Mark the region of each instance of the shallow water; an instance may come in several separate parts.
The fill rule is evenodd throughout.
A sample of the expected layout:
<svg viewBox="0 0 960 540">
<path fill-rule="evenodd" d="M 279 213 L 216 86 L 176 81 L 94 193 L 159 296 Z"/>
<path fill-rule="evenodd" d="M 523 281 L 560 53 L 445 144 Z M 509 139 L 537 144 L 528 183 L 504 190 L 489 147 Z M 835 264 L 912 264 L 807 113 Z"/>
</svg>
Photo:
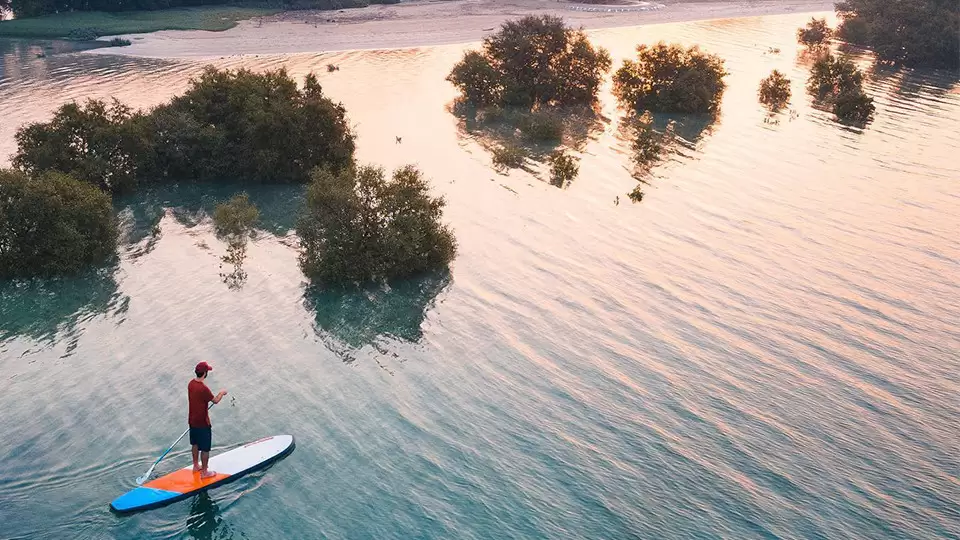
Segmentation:
<svg viewBox="0 0 960 540">
<path fill-rule="evenodd" d="M 298 76 L 316 69 L 328 94 L 344 102 L 359 134 L 359 157 L 392 167 L 416 161 L 448 201 L 446 218 L 457 232 L 461 252 L 449 275 L 426 276 L 384 289 L 348 293 L 311 290 L 296 266 L 294 223 L 299 188 L 250 189 L 263 214 L 262 230 L 249 246 L 239 286 L 234 288 L 206 213 L 235 190 L 191 187 L 151 190 L 118 202 L 127 235 L 118 264 L 77 278 L 0 287 L 0 537 L 25 538 L 955 538 L 960 536 L 960 329 L 960 160 L 960 94 L 950 73 L 871 70 L 867 85 L 877 104 L 876 119 L 863 130 L 838 125 L 802 93 L 806 60 L 796 54 L 792 34 L 807 14 L 598 31 L 591 35 L 620 61 L 637 43 L 668 39 L 698 44 L 725 57 L 730 74 L 721 117 L 711 125 L 681 118 L 684 147 L 654 171 L 643 203 L 630 204 L 624 195 L 634 186 L 613 100 L 604 94 L 605 124 L 583 147 L 580 177 L 563 191 L 524 171 L 498 176 L 477 140 L 463 133 L 447 108 L 455 93 L 443 79 L 462 46 L 394 51 L 213 59 L 219 66 L 285 67 Z M 203 496 L 130 517 L 114 516 L 107 507 L 184 428 L 184 388 L 193 365 L 203 358 L 216 366 L 211 383 L 236 399 L 213 409 L 214 444 L 223 448 L 276 432 L 296 435 L 297 450 L 273 467 Z M 17 125 L 47 118 L 56 105 L 71 99 L 114 96 L 137 107 L 154 105 L 181 91 L 203 64 L 80 54 L 33 55 L 6 44 L 0 82 L 0 155 L 10 155 Z M 774 67 L 794 80 L 793 110 L 771 124 L 756 101 L 756 84 Z M 157 470 L 168 472 L 187 460 L 183 446 Z"/>
</svg>

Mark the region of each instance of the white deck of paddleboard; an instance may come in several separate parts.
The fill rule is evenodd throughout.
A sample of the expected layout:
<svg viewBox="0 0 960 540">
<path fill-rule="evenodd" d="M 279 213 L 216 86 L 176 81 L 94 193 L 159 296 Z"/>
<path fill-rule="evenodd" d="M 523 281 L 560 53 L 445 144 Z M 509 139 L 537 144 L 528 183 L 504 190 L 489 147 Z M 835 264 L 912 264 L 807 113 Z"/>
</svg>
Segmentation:
<svg viewBox="0 0 960 540">
<path fill-rule="evenodd" d="M 211 456 L 207 468 L 222 474 L 235 475 L 285 452 L 293 443 L 293 437 L 289 435 L 277 435 L 255 441 L 223 453 Z M 192 470 L 192 464 L 183 468 Z"/>
</svg>

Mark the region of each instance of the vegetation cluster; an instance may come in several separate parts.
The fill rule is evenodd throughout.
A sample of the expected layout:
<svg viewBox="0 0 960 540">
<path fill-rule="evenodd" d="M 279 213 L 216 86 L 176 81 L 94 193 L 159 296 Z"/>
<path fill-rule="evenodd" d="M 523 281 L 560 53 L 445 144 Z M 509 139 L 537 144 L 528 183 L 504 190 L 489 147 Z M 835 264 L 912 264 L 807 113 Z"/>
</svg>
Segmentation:
<svg viewBox="0 0 960 540">
<path fill-rule="evenodd" d="M 825 18 L 816 19 L 811 17 L 811 21 L 804 27 L 797 29 L 797 38 L 798 42 L 810 49 L 816 49 L 828 45 L 833 32 L 829 27 Z"/>
<path fill-rule="evenodd" d="M 307 183 L 311 168 L 322 165 L 339 169 L 352 164 L 355 138 L 347 123 L 345 109 L 324 96 L 315 75 L 308 75 L 301 90 L 283 69 L 259 74 L 243 69 L 233 71 L 208 68 L 191 85 L 186 93 L 144 114 L 120 103 L 91 100 L 83 105 L 68 103 L 59 108 L 51 121 L 26 125 L 16 132 L 18 149 L 12 160 L 15 166 L 31 175 L 54 169 L 113 193 L 131 192 L 140 183 L 171 182 Z"/>
<path fill-rule="evenodd" d="M 777 111 L 783 108 L 789 103 L 791 96 L 791 82 L 783 73 L 778 70 L 773 70 L 769 76 L 761 81 L 758 92 L 760 102 L 769 108 L 773 111 Z"/>
<path fill-rule="evenodd" d="M 636 60 L 626 60 L 613 77 L 614 93 L 623 106 L 641 113 L 645 111 L 680 113 L 713 113 L 717 111 L 725 88 L 723 78 L 727 75 L 723 60 L 717 56 L 700 50 L 697 46 L 686 48 L 679 45 L 660 42 L 652 46 L 638 45 Z"/>
<path fill-rule="evenodd" d="M 866 95 L 862 87 L 863 75 L 860 70 L 850 59 L 829 54 L 824 54 L 815 61 L 811 69 L 811 74 L 807 84 L 808 91 L 821 103 L 830 107 L 840 121 L 853 124 L 864 124 L 869 120 L 875 109 L 872 98 Z"/>
<path fill-rule="evenodd" d="M 326 284 L 376 281 L 404 277 L 445 267 L 456 255 L 456 241 L 451 230 L 440 222 L 445 204 L 443 197 L 430 197 L 428 183 L 422 173 L 413 166 L 400 167 L 388 178 L 383 168 L 372 166 L 356 166 L 337 171 L 324 168 L 313 171 L 313 180 L 307 191 L 306 208 L 297 225 L 297 232 L 303 247 L 300 262 L 302 270 L 316 282 Z"/>
<path fill-rule="evenodd" d="M 113 254 L 118 236 L 110 197 L 150 183 L 311 183 L 297 229 L 303 240 L 302 267 L 309 277 L 326 284 L 388 279 L 446 267 L 456 253 L 453 233 L 441 222 L 444 199 L 430 197 L 426 178 L 413 166 L 398 169 L 388 181 L 377 167 L 358 167 L 354 161 L 354 136 L 348 125 L 344 108 L 323 95 L 317 77 L 308 74 L 301 89 L 283 70 L 258 73 L 208 68 L 178 97 L 145 113 L 118 103 L 92 100 L 82 105 L 70 103 L 59 108 L 51 121 L 25 125 L 16 134 L 18 149 L 12 160 L 16 169 L 0 173 L 0 278 L 72 273 L 87 265 L 100 263 Z M 233 273 L 221 274 L 230 287 L 240 287 L 246 275 L 242 268 L 247 240 L 259 214 L 246 193 L 218 206 L 213 216 L 217 235 L 228 242 L 228 253 L 222 262 L 235 265 Z"/>
<path fill-rule="evenodd" d="M 454 67 L 447 79 L 460 90 L 465 100 L 478 107 L 493 106 L 512 106 L 532 108 L 592 103 L 605 73 L 609 70 L 611 63 L 610 55 L 605 49 L 593 46 L 583 31 L 566 27 L 560 17 L 545 16 L 528 16 L 518 20 L 505 22 L 497 32 L 485 38 L 480 51 L 468 51 Z"/>
<path fill-rule="evenodd" d="M 837 14 L 842 21 L 837 32 L 839 37 L 851 43 L 867 46 L 873 49 L 879 60 L 908 66 L 953 69 L 960 67 L 960 5 L 954 0 L 844 0 L 836 4 Z"/>
</svg>

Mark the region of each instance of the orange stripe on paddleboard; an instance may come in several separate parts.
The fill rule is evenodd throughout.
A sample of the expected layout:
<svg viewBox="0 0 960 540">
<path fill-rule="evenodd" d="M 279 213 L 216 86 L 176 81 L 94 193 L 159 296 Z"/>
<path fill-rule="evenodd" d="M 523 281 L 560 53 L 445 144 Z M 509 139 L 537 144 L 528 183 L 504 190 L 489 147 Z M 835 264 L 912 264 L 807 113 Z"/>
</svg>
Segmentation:
<svg viewBox="0 0 960 540">
<path fill-rule="evenodd" d="M 200 477 L 200 472 L 193 472 L 189 469 L 181 469 L 179 470 L 154 480 L 145 484 L 144 487 L 147 487 L 182 493 L 189 493 L 200 489 L 206 486 L 229 477 L 230 475 L 218 473 L 214 476 L 202 479 Z"/>
</svg>

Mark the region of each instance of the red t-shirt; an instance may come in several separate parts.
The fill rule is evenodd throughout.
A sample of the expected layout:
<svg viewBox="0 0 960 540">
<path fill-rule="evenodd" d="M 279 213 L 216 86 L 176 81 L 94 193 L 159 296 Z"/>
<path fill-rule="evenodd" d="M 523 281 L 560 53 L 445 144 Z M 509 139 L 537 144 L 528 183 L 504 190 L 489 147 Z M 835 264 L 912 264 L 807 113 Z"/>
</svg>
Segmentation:
<svg viewBox="0 0 960 540">
<path fill-rule="evenodd" d="M 207 427 L 211 426 L 208 411 L 207 404 L 213 400 L 215 396 L 212 392 L 203 382 L 193 379 L 188 383 L 188 394 L 189 406 L 188 423 L 190 427 Z"/>
</svg>

